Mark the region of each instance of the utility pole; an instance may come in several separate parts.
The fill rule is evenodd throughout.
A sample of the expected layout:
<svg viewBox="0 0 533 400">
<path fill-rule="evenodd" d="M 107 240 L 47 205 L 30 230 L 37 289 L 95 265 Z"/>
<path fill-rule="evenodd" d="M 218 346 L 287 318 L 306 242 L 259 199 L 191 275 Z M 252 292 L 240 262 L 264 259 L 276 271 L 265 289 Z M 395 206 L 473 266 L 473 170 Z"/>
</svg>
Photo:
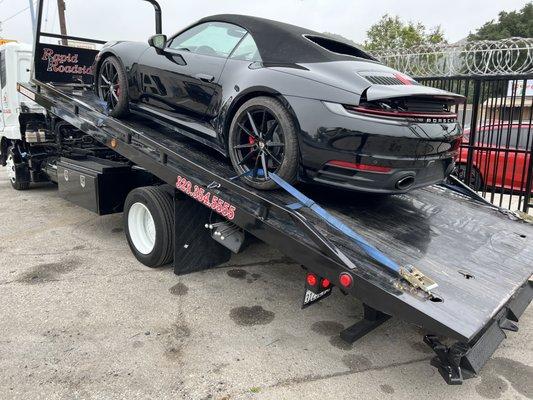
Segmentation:
<svg viewBox="0 0 533 400">
<path fill-rule="evenodd" d="M 59 18 L 60 30 L 61 35 L 67 35 L 66 19 L 65 15 L 65 11 L 66 7 L 65 4 L 65 0 L 57 0 L 57 5 Z M 68 46 L 68 40 L 65 38 L 61 39 L 62 45 Z"/>
<path fill-rule="evenodd" d="M 36 24 L 35 11 L 34 4 L 34 0 L 29 0 L 29 6 L 32 24 L 33 34 L 34 39 L 35 37 Z"/>
</svg>

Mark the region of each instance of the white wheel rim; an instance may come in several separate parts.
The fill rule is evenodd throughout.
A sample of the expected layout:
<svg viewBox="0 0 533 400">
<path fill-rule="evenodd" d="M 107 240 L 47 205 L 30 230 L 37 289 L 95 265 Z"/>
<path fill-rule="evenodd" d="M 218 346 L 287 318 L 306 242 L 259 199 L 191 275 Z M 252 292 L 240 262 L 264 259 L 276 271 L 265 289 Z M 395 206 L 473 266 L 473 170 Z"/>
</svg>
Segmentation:
<svg viewBox="0 0 533 400">
<path fill-rule="evenodd" d="M 8 177 L 12 183 L 16 183 L 16 179 L 15 164 L 14 159 L 12 154 L 9 154 L 6 161 L 6 165 Z"/>
<path fill-rule="evenodd" d="M 152 215 L 147 207 L 143 203 L 137 202 L 130 207 L 128 214 L 128 229 L 129 235 L 133 244 L 138 251 L 144 255 L 151 253 L 155 245 L 156 234 L 155 231 L 155 224 Z"/>
</svg>

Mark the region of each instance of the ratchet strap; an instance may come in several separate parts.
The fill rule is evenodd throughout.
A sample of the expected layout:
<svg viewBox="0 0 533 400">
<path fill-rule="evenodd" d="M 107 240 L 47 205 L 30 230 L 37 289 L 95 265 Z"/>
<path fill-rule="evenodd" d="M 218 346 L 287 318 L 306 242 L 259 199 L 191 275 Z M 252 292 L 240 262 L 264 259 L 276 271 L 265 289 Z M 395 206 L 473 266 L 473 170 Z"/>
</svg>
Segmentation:
<svg viewBox="0 0 533 400">
<path fill-rule="evenodd" d="M 350 238 L 372 259 L 386 267 L 390 270 L 398 274 L 400 270 L 400 266 L 395 262 L 369 243 L 362 237 L 337 218 L 332 215 L 312 200 L 299 191 L 294 187 L 274 173 L 269 173 L 269 177 L 288 193 L 299 201 L 297 203 L 288 205 L 289 208 L 294 209 L 306 207 L 313 211 L 317 215 L 329 225 Z"/>
<path fill-rule="evenodd" d="M 419 288 L 430 295 L 430 290 L 438 287 L 437 283 L 412 266 L 401 266 L 393 260 L 388 257 L 368 242 L 361 236 L 337 218 L 332 215 L 311 199 L 299 191 L 293 186 L 274 173 L 269 172 L 268 175 L 275 183 L 297 200 L 297 202 L 292 204 L 287 205 L 288 208 L 296 210 L 302 207 L 307 207 L 329 225 L 338 231 L 350 238 L 357 246 L 363 250 L 366 255 L 386 268 L 404 279 L 415 288 Z"/>
</svg>

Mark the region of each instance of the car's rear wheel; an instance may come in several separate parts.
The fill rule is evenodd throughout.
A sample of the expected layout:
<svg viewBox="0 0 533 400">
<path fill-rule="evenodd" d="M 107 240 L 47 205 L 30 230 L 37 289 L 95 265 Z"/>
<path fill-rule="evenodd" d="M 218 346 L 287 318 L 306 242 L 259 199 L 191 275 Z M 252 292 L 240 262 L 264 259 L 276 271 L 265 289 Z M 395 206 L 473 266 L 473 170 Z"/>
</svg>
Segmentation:
<svg viewBox="0 0 533 400">
<path fill-rule="evenodd" d="M 228 142 L 229 155 L 233 166 L 235 170 L 247 184 L 258 189 L 267 190 L 276 189 L 276 183 L 269 178 L 269 173 L 275 173 L 283 179 L 291 183 L 296 181 L 299 164 L 298 148 L 295 124 L 289 112 L 278 99 L 267 97 L 257 97 L 246 102 L 239 108 L 234 117 L 230 127 Z"/>
<path fill-rule="evenodd" d="M 462 181 L 469 184 L 469 185 L 473 190 L 478 191 L 482 190 L 484 185 L 482 176 L 479 170 L 474 166 L 471 167 L 470 176 L 470 182 L 467 182 L 466 175 L 466 164 L 462 163 L 457 163 L 455 169 L 454 174 Z"/>
<path fill-rule="evenodd" d="M 127 114 L 129 110 L 129 103 L 127 77 L 123 67 L 116 57 L 112 56 L 108 56 L 102 63 L 98 71 L 97 82 L 97 92 L 101 100 L 105 101 L 109 115 L 116 117 L 121 117 Z"/>
</svg>

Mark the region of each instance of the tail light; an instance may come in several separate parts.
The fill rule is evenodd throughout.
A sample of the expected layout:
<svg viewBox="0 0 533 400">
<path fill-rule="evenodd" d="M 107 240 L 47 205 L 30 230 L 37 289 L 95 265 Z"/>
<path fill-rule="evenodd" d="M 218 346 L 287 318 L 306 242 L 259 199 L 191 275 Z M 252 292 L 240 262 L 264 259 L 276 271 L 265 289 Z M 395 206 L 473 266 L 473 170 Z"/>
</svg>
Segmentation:
<svg viewBox="0 0 533 400">
<path fill-rule="evenodd" d="M 321 284 L 322 288 L 326 289 L 330 287 L 331 283 L 327 278 L 323 278 L 321 281 Z"/>
<path fill-rule="evenodd" d="M 313 287 L 317 285 L 318 281 L 318 279 L 316 275 L 312 273 L 308 273 L 306 279 L 306 281 L 309 286 L 313 286 Z"/>
<path fill-rule="evenodd" d="M 364 106 L 343 105 L 345 109 L 350 112 L 378 116 L 407 119 L 416 119 L 417 121 L 429 123 L 439 123 L 456 122 L 458 114 L 450 112 L 428 112 L 404 111 L 393 109 L 381 109 Z"/>
<path fill-rule="evenodd" d="M 342 287 L 347 288 L 351 287 L 353 283 L 353 279 L 352 276 L 347 273 L 341 273 L 339 277 L 339 281 Z"/>
<path fill-rule="evenodd" d="M 380 173 L 389 173 L 393 169 L 391 168 L 382 166 L 374 165 L 367 164 L 355 163 L 339 160 L 331 160 L 326 163 L 326 165 L 343 168 L 356 170 L 361 171 Z"/>
</svg>

